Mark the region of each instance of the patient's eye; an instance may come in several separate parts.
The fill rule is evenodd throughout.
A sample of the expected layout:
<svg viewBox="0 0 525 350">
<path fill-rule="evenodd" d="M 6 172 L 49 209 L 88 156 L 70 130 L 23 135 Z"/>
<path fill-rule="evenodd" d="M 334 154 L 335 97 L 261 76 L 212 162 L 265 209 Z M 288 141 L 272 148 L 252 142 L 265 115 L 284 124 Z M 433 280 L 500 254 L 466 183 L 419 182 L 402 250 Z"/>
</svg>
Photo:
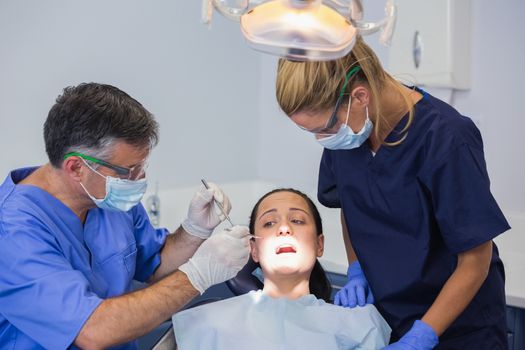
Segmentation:
<svg viewBox="0 0 525 350">
<path fill-rule="evenodd" d="M 268 228 L 273 226 L 275 225 L 275 221 L 265 221 L 264 223 L 263 221 L 263 226 L 264 228 Z"/>
<path fill-rule="evenodd" d="M 259 218 L 260 226 L 260 227 L 265 228 L 270 228 L 276 225 L 279 221 L 279 216 L 272 212 L 271 212 Z"/>
<path fill-rule="evenodd" d="M 292 213 L 294 214 L 289 216 L 289 221 L 294 224 L 298 225 L 302 225 L 307 223 L 307 217 L 304 215 L 300 213 Z"/>
</svg>

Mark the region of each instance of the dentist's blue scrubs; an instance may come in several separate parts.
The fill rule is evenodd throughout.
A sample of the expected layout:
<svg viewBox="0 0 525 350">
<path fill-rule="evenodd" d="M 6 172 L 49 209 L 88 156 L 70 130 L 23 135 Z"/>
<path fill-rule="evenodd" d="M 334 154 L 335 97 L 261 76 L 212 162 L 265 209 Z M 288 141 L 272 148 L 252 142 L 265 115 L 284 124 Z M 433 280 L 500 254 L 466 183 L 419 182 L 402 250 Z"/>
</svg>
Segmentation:
<svg viewBox="0 0 525 350">
<path fill-rule="evenodd" d="M 456 267 L 457 255 L 492 239 L 510 228 L 491 193 L 480 133 L 471 120 L 461 115 L 449 105 L 420 90 L 424 96 L 415 106 L 415 117 L 405 140 L 398 146 L 381 146 L 374 157 L 367 143 L 356 149 L 348 150 L 324 150 L 320 166 L 318 193 L 319 201 L 326 206 L 341 208 L 344 214 L 351 242 L 372 290 L 376 306 L 392 328 L 392 341 L 396 341 L 411 328 L 413 322 L 425 314 Z M 495 244 L 488 276 L 473 300 L 440 338 L 438 349 L 506 349 L 506 336 L 504 277 L 504 269 Z M 389 142 L 399 140 L 399 132 L 408 121 L 406 115 L 387 138 Z"/>
<path fill-rule="evenodd" d="M 0 187 L 0 349 L 65 349 L 71 346 L 83 325 L 103 299 L 124 294 L 129 291 L 132 279 L 146 282 L 160 263 L 160 252 L 167 234 L 166 230 L 152 227 L 142 206 L 138 205 L 127 212 L 112 212 L 96 208 L 89 210 L 84 226 L 74 213 L 60 201 L 38 187 L 27 185 L 15 185 L 37 168 L 27 168 L 12 171 Z M 133 342 L 117 348 L 132 349 L 136 347 Z"/>
</svg>

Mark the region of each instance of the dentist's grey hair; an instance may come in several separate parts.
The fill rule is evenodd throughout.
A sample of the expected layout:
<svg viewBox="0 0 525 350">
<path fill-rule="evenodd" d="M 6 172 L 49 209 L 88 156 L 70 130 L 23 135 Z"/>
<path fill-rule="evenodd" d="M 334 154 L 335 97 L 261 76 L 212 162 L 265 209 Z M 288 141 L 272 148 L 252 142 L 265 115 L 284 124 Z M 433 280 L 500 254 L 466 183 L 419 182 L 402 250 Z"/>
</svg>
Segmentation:
<svg viewBox="0 0 525 350">
<path fill-rule="evenodd" d="M 75 151 L 98 158 L 108 159 L 111 154 L 113 142 L 120 140 L 137 147 L 153 148 L 158 142 L 158 124 L 151 113 L 142 106 L 138 101 L 119 89 L 110 85 L 94 83 L 84 83 L 77 86 L 66 87 L 63 92 L 57 99 L 50 111 L 44 125 L 44 140 L 50 163 L 55 167 L 60 167 L 64 157 L 67 153 Z"/>
</svg>

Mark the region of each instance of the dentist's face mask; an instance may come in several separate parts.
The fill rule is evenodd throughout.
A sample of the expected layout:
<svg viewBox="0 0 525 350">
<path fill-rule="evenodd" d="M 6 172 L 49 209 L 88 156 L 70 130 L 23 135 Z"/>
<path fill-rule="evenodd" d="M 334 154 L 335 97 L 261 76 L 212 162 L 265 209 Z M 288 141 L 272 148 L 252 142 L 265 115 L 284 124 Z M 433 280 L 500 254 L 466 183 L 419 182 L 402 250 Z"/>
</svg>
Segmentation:
<svg viewBox="0 0 525 350">
<path fill-rule="evenodd" d="M 368 108 L 365 109 L 366 117 L 365 123 L 359 132 L 355 133 L 347 124 L 349 116 L 351 101 L 351 97 L 350 95 L 348 106 L 346 121 L 342 124 L 337 133 L 329 136 L 318 138 L 317 141 L 325 148 L 333 150 L 347 150 L 360 147 L 369 137 L 373 128 L 373 125 L 368 116 Z"/>
<path fill-rule="evenodd" d="M 103 175 L 90 166 L 83 158 L 81 158 L 88 168 L 100 176 L 105 178 L 106 184 L 106 193 L 104 198 L 98 199 L 91 195 L 81 182 L 80 184 L 86 193 L 90 198 L 99 208 L 116 211 L 128 211 L 140 202 L 147 188 L 147 183 L 145 178 L 136 180 L 122 179 Z"/>
</svg>

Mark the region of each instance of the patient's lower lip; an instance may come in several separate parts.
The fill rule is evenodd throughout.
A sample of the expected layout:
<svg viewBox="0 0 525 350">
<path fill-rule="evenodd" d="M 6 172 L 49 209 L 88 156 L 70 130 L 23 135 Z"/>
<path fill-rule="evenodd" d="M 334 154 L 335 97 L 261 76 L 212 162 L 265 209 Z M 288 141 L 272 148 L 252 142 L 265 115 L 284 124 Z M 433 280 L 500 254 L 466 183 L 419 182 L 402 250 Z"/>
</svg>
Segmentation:
<svg viewBox="0 0 525 350">
<path fill-rule="evenodd" d="M 276 253 L 278 254 L 285 253 L 296 253 L 296 250 L 292 247 L 279 247 Z"/>
</svg>

